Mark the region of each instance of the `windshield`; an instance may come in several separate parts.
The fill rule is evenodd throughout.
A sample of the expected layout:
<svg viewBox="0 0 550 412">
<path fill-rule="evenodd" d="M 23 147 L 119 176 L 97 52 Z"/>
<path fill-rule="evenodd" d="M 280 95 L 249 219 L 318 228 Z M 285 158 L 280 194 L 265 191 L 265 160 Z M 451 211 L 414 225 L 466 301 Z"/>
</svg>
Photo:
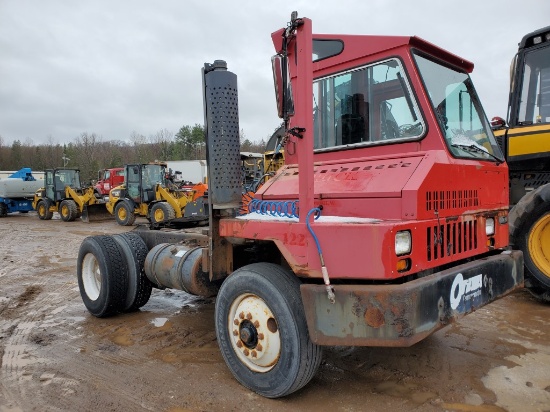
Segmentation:
<svg viewBox="0 0 550 412">
<path fill-rule="evenodd" d="M 142 183 L 144 189 L 150 189 L 154 187 L 158 183 L 165 184 L 165 167 L 160 165 L 144 165 L 142 171 L 143 176 Z"/>
<path fill-rule="evenodd" d="M 455 157 L 474 158 L 489 160 L 502 160 L 502 155 L 493 135 L 470 78 L 468 74 L 451 69 L 417 54 L 414 56 L 429 96 L 440 127 L 450 151 Z"/>
<path fill-rule="evenodd" d="M 79 170 L 58 170 L 55 176 L 55 180 L 56 188 L 67 186 L 77 189 L 81 188 L 80 183 Z"/>
<path fill-rule="evenodd" d="M 542 49 L 531 51 L 525 54 L 525 63 L 522 83 L 518 121 L 522 124 L 550 123 L 550 46 Z"/>
</svg>

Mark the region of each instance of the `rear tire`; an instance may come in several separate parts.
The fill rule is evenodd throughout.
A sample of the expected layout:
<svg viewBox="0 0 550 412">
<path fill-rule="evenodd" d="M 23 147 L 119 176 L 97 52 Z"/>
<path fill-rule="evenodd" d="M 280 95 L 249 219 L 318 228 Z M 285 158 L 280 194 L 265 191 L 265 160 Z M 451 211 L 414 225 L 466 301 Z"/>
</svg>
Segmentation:
<svg viewBox="0 0 550 412">
<path fill-rule="evenodd" d="M 277 265 L 266 263 L 255 263 L 243 267 L 237 270 L 224 281 L 216 298 L 215 317 L 216 333 L 221 352 L 227 365 L 234 376 L 241 384 L 261 395 L 270 398 L 282 397 L 297 391 L 312 379 L 321 361 L 322 348 L 310 341 L 300 290 L 300 281 L 293 273 Z"/>
<path fill-rule="evenodd" d="M 77 262 L 77 275 L 79 288 L 82 299 L 89 312 L 96 317 L 106 317 L 124 309 L 126 303 L 127 291 L 128 267 L 122 250 L 118 243 L 111 236 L 102 235 L 85 238 L 80 247 Z"/>
<path fill-rule="evenodd" d="M 541 300 L 550 301 L 550 249 L 548 245 L 550 245 L 550 184 L 540 187 L 524 196 L 514 207 L 509 215 L 510 223 L 510 240 L 513 247 L 522 251 L 524 256 L 524 263 L 526 270 L 526 287 Z"/>
<path fill-rule="evenodd" d="M 72 200 L 66 199 L 61 202 L 59 208 L 59 213 L 62 220 L 66 222 L 74 221 L 76 218 L 78 213 L 78 209 L 76 203 Z"/>
<path fill-rule="evenodd" d="M 116 206 L 114 211 L 115 219 L 119 225 L 126 226 L 130 226 L 134 224 L 135 220 L 135 215 L 133 207 L 126 201 L 120 201 Z"/>
<path fill-rule="evenodd" d="M 150 214 L 152 224 L 158 224 L 170 221 L 175 218 L 175 211 L 169 203 L 165 202 L 159 202 L 154 204 L 152 208 Z"/>
<path fill-rule="evenodd" d="M 148 249 L 144 241 L 139 235 L 130 232 L 112 236 L 122 249 L 123 256 L 128 266 L 128 278 L 126 300 L 122 310 L 128 312 L 134 311 L 145 305 L 148 301 L 151 295 L 153 285 L 146 276 L 144 269 L 144 264 Z"/>
<path fill-rule="evenodd" d="M 4 203 L 0 203 L 0 218 L 2 217 L 6 217 L 8 213 L 8 209 L 6 204 Z"/>
<path fill-rule="evenodd" d="M 49 199 L 44 199 L 40 201 L 39 200 L 37 207 L 37 211 L 39 219 L 44 220 L 51 220 L 53 216 L 53 212 L 51 210 L 50 212 L 51 202 Z"/>
</svg>

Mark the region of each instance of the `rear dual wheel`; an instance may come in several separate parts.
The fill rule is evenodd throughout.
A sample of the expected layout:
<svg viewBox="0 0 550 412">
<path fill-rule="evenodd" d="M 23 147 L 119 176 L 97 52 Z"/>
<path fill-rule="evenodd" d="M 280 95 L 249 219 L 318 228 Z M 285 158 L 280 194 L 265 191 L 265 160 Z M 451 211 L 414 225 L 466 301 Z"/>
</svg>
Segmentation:
<svg viewBox="0 0 550 412">
<path fill-rule="evenodd" d="M 274 398 L 285 396 L 298 390 L 308 383 L 314 375 L 320 363 L 322 354 L 321 347 L 311 342 L 309 336 L 299 288 L 301 283 L 293 273 L 277 265 L 266 263 L 256 263 L 238 269 L 224 281 L 216 299 L 215 320 L 217 339 L 223 356 L 227 365 L 234 376 L 241 384 L 265 397 Z"/>
<path fill-rule="evenodd" d="M 143 269 L 147 248 L 143 240 L 137 234 L 128 233 L 119 235 L 109 236 L 102 235 L 85 238 L 81 245 L 77 262 L 77 274 L 80 293 L 83 301 L 88 311 L 97 317 L 106 317 L 122 311 L 133 311 L 147 303 L 151 293 L 152 285 L 146 277 Z"/>
</svg>

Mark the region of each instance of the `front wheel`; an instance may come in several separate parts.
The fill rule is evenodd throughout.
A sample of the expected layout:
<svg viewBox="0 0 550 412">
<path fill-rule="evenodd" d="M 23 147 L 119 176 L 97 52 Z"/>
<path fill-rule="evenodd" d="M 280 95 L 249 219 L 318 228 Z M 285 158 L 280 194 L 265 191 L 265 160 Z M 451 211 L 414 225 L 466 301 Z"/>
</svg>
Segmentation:
<svg viewBox="0 0 550 412">
<path fill-rule="evenodd" d="M 550 303 L 550 249 L 547 245 L 550 245 L 550 201 L 546 200 L 550 194 L 550 184 L 540 187 L 523 197 L 514 207 L 510 213 L 510 228 L 511 242 L 513 246 L 522 250 L 524 257 L 524 263 L 527 270 L 525 285 L 537 298 Z"/>
<path fill-rule="evenodd" d="M 62 220 L 66 222 L 74 221 L 78 214 L 78 208 L 75 202 L 71 200 L 66 199 L 61 202 L 59 208 L 59 213 Z"/>
<path fill-rule="evenodd" d="M 114 212 L 115 219 L 119 225 L 126 226 L 131 226 L 135 221 L 135 215 L 134 210 L 132 206 L 129 202 L 125 201 L 120 201 L 116 206 Z"/>
<path fill-rule="evenodd" d="M 175 211 L 169 203 L 165 202 L 158 202 L 153 205 L 150 212 L 151 222 L 154 224 L 158 224 L 172 220 L 175 218 Z"/>
<path fill-rule="evenodd" d="M 215 322 L 217 338 L 223 357 L 235 378 L 246 387 L 265 397 L 274 398 L 285 396 L 299 390 L 312 379 L 320 363 L 322 355 L 321 347 L 311 342 L 309 336 L 299 288 L 301 281 L 291 272 L 271 263 L 256 263 L 238 269 L 225 280 L 218 294 L 215 310 Z"/>
</svg>

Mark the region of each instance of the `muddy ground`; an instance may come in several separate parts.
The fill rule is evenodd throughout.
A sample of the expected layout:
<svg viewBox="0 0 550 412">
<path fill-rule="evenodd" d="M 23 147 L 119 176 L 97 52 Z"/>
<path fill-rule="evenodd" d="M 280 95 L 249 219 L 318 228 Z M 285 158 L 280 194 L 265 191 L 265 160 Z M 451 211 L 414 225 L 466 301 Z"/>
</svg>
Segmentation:
<svg viewBox="0 0 550 412">
<path fill-rule="evenodd" d="M 80 298 L 76 276 L 76 258 L 81 241 L 88 235 L 120 233 L 129 229 L 117 225 L 114 221 L 88 224 L 82 222 L 40 221 L 35 213 L 10 215 L 0 221 L 0 411 L 206 411 L 476 411 L 550 411 L 550 306 L 541 304 L 523 291 L 500 300 L 466 317 L 411 348 L 361 348 L 327 347 L 318 373 L 304 389 L 284 399 L 269 400 L 252 393 L 236 382 L 226 367 L 217 347 L 213 321 L 214 301 L 198 299 L 182 292 L 154 290 L 150 301 L 138 312 L 99 320 L 87 312 Z"/>
</svg>

